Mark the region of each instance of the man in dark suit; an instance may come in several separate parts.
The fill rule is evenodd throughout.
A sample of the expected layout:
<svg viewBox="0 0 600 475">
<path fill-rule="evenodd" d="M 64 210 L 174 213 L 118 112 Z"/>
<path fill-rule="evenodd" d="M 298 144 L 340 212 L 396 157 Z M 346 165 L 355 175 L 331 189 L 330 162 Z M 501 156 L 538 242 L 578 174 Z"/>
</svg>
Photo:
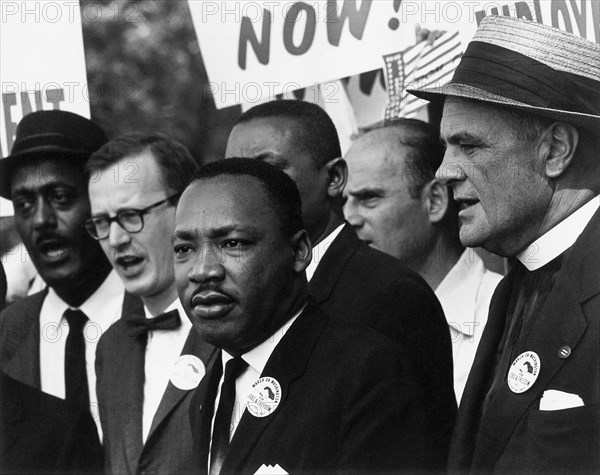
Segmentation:
<svg viewBox="0 0 600 475">
<path fill-rule="evenodd" d="M 438 438 L 437 450 L 430 456 L 431 470 L 445 466 L 448 446 L 456 411 L 456 404 L 453 387 L 452 358 L 450 335 L 441 307 L 433 292 L 417 274 L 404 267 L 395 259 L 370 247 L 359 240 L 351 226 L 344 221 L 342 192 L 347 179 L 347 166 L 342 158 L 337 132 L 332 121 L 320 107 L 308 102 L 282 100 L 259 105 L 248 110 L 239 118 L 228 139 L 226 157 L 239 156 L 257 159 L 278 167 L 295 181 L 301 195 L 303 219 L 313 246 L 313 259 L 307 270 L 310 294 L 322 309 L 333 317 L 366 325 L 393 340 L 410 358 L 420 383 L 428 392 L 428 405 L 435 423 L 430 429 Z"/>
<path fill-rule="evenodd" d="M 224 351 L 209 370 L 195 397 L 191 417 L 202 473 L 259 473 L 272 469 L 279 473 L 363 473 L 424 468 L 433 443 L 427 430 L 429 417 L 419 396 L 420 390 L 409 366 L 390 341 L 367 328 L 330 318 L 309 300 L 305 270 L 311 259 L 311 243 L 302 224 L 299 194 L 292 180 L 274 167 L 254 160 L 236 158 L 205 165 L 183 194 L 177 210 L 173 241 L 177 287 L 183 306 L 201 336 Z"/>
<path fill-rule="evenodd" d="M 173 269 L 173 253 L 170 241 L 174 226 L 175 208 L 180 195 L 190 181 L 197 167 L 193 158 L 183 145 L 160 134 L 128 134 L 112 140 L 91 156 L 87 165 L 92 216 L 85 224 L 92 238 L 97 239 L 130 293 L 140 298 L 143 304 L 125 311 L 123 317 L 104 334 L 98 345 L 96 364 L 99 411 L 104 433 L 104 446 L 107 472 L 118 475 L 140 473 L 181 474 L 196 473 L 199 468 L 198 462 L 192 455 L 192 442 L 188 413 L 192 393 L 205 373 L 205 367 L 216 350 L 195 333 L 178 300 Z"/>
<path fill-rule="evenodd" d="M 0 311 L 3 309 L 6 301 L 7 289 L 7 281 L 6 274 L 4 268 L 4 266 L 2 262 L 0 262 Z"/>
<path fill-rule="evenodd" d="M 19 124 L 10 156 L 1 160 L 2 168 L 0 194 L 13 202 L 16 228 L 37 270 L 48 286 L 44 291 L 18 301 L 3 311 L 0 320 L 1 370 L 18 382 L 31 386 L 62 400 L 76 411 L 81 410 L 89 417 L 95 417 L 98 428 L 94 364 L 96 345 L 102 332 L 121 316 L 124 294 L 123 287 L 97 242 L 90 238 L 82 227 L 90 212 L 83 167 L 88 156 L 107 141 L 101 128 L 90 120 L 69 112 L 54 110 L 36 112 L 25 116 Z M 100 441 L 97 432 L 89 442 L 89 446 L 99 447 Z M 44 443 L 42 437 L 35 442 Z"/>
<path fill-rule="evenodd" d="M 97 429 L 88 411 L 75 408 L 64 400 L 45 393 L 38 389 L 18 381 L 0 372 L 0 461 L 0 474 L 40 473 L 65 474 L 102 474 L 103 460 L 102 450 L 97 441 Z"/>
<path fill-rule="evenodd" d="M 451 446 L 450 468 L 456 472 L 593 473 L 600 471 L 600 267 L 600 162 L 597 157 L 600 146 L 600 46 L 578 37 L 536 23 L 501 17 L 488 17 L 483 20 L 448 86 L 413 93 L 428 100 L 445 100 L 440 133 L 448 149 L 436 178 L 453 187 L 455 199 L 460 203 L 460 239 L 465 246 L 481 246 L 502 256 L 515 257 L 515 266 L 498 287 L 491 301 L 489 319 L 464 393 Z"/>
</svg>

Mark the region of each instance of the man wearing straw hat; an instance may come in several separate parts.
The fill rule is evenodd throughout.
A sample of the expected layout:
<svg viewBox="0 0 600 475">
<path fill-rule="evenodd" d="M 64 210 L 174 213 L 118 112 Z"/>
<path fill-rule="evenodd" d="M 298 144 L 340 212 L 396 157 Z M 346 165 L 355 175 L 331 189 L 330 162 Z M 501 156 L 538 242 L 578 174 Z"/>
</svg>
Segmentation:
<svg viewBox="0 0 600 475">
<path fill-rule="evenodd" d="M 452 187 L 455 199 L 460 205 L 460 238 L 464 246 L 481 246 L 499 255 L 516 258 L 514 268 L 498 287 L 491 302 L 489 319 L 466 387 L 452 441 L 449 463 L 451 471 L 540 473 L 590 470 L 597 473 L 600 468 L 600 239 L 600 53 L 599 45 L 540 24 L 502 17 L 484 18 L 449 84 L 441 87 L 411 92 L 424 99 L 445 101 L 440 133 L 447 149 L 436 178 Z"/>
</svg>

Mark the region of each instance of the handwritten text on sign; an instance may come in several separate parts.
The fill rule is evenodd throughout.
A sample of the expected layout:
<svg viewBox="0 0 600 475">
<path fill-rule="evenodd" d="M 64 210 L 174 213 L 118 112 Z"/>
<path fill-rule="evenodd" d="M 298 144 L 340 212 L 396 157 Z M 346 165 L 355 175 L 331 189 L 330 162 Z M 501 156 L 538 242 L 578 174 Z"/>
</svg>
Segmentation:
<svg viewBox="0 0 600 475">
<path fill-rule="evenodd" d="M 218 106 L 222 107 L 241 102 L 252 102 L 253 97 L 244 97 L 251 93 L 259 97 L 272 97 L 277 94 L 380 67 L 380 53 L 394 51 L 411 44 L 414 40 L 414 30 L 402 22 L 402 2 L 314 0 L 310 1 L 199 2 L 189 0 L 190 9 L 211 83 L 210 87 Z M 244 92 L 252 83 L 252 89 Z"/>
<path fill-rule="evenodd" d="M 24 115 L 35 111 L 57 109 L 67 110 L 89 117 L 89 92 L 87 84 L 79 2 L 71 0 L 47 2 L 34 0 L 0 1 L 0 80 L 1 84 L 0 145 L 3 157 L 8 155 L 14 141 L 17 125 Z"/>
</svg>

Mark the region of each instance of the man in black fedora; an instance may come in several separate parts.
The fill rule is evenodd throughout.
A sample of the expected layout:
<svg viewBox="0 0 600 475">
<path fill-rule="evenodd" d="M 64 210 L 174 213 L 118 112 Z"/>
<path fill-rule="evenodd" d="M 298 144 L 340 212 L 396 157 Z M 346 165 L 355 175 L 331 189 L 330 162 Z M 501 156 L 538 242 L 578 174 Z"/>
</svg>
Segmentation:
<svg viewBox="0 0 600 475">
<path fill-rule="evenodd" d="M 503 17 L 485 17 L 462 58 L 451 82 L 442 87 L 412 92 L 427 100 L 445 100 L 440 134 L 447 147 L 443 163 L 437 171 L 437 179 L 453 188 L 455 200 L 460 204 L 460 238 L 464 246 L 481 246 L 499 255 L 516 258 L 514 268 L 498 287 L 491 302 L 489 318 L 460 406 L 450 452 L 450 469 L 457 472 L 566 473 L 598 473 L 600 469 L 600 216 L 600 159 L 600 45 L 540 24 Z"/>
<path fill-rule="evenodd" d="M 101 468 L 101 455 L 95 386 L 94 362 L 96 345 L 102 333 L 121 316 L 124 296 L 122 284 L 96 241 L 90 237 L 82 226 L 90 214 L 84 165 L 89 156 L 107 141 L 104 131 L 90 120 L 69 112 L 55 110 L 36 112 L 25 116 L 19 124 L 11 154 L 1 161 L 0 195 L 13 201 L 16 228 L 39 273 L 48 286 L 44 291 L 21 300 L 8 307 L 0 316 L 0 366 L 6 375 L 16 381 L 60 399 L 71 413 L 82 412 L 87 417 L 96 419 L 93 429 L 77 436 L 89 440 L 81 446 L 98 455 L 87 461 L 91 466 L 73 467 L 68 462 L 69 456 L 62 466 L 56 467 L 55 460 L 35 461 L 36 455 L 43 453 L 43 440 L 37 440 L 37 446 L 23 441 L 22 451 L 11 449 L 11 457 L 21 458 L 25 467 L 46 467 L 51 470 L 91 471 Z M 54 436 L 65 441 L 69 437 L 63 432 L 74 425 L 56 425 Z M 12 462 L 12 469 L 17 470 L 20 464 Z M 17 443 L 5 434 L 8 443 Z M 21 428 L 14 426 L 15 437 Z"/>
</svg>

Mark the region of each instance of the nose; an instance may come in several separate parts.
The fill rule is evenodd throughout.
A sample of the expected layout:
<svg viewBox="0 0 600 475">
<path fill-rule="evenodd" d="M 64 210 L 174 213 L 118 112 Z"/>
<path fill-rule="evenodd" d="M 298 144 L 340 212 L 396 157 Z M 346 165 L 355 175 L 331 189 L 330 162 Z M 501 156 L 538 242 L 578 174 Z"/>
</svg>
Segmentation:
<svg viewBox="0 0 600 475">
<path fill-rule="evenodd" d="M 436 181 L 444 185 L 452 186 L 461 181 L 466 180 L 466 175 L 464 171 L 464 167 L 457 156 L 449 151 L 451 149 L 447 149 L 442 162 L 436 172 L 435 177 Z"/>
<path fill-rule="evenodd" d="M 364 220 L 363 216 L 359 213 L 358 206 L 353 202 L 355 201 L 351 198 L 349 196 L 344 205 L 343 211 L 346 219 L 353 228 L 357 230 L 361 228 L 364 224 Z"/>
<path fill-rule="evenodd" d="M 110 247 L 115 250 L 121 249 L 131 243 L 131 238 L 130 234 L 119 225 L 115 220 L 114 222 L 110 223 L 109 234 L 107 238 L 109 242 Z"/>
<path fill-rule="evenodd" d="M 225 276 L 224 258 L 221 252 L 213 246 L 209 245 L 203 245 L 201 250 L 197 254 L 193 263 L 188 272 L 188 278 L 191 282 L 200 283 L 206 283 L 212 281 L 222 281 Z"/>
<path fill-rule="evenodd" d="M 37 197 L 37 203 L 33 217 L 33 224 L 36 229 L 39 229 L 50 226 L 56 226 L 57 221 L 55 211 L 51 204 L 49 204 L 45 198 L 41 195 Z"/>
</svg>

